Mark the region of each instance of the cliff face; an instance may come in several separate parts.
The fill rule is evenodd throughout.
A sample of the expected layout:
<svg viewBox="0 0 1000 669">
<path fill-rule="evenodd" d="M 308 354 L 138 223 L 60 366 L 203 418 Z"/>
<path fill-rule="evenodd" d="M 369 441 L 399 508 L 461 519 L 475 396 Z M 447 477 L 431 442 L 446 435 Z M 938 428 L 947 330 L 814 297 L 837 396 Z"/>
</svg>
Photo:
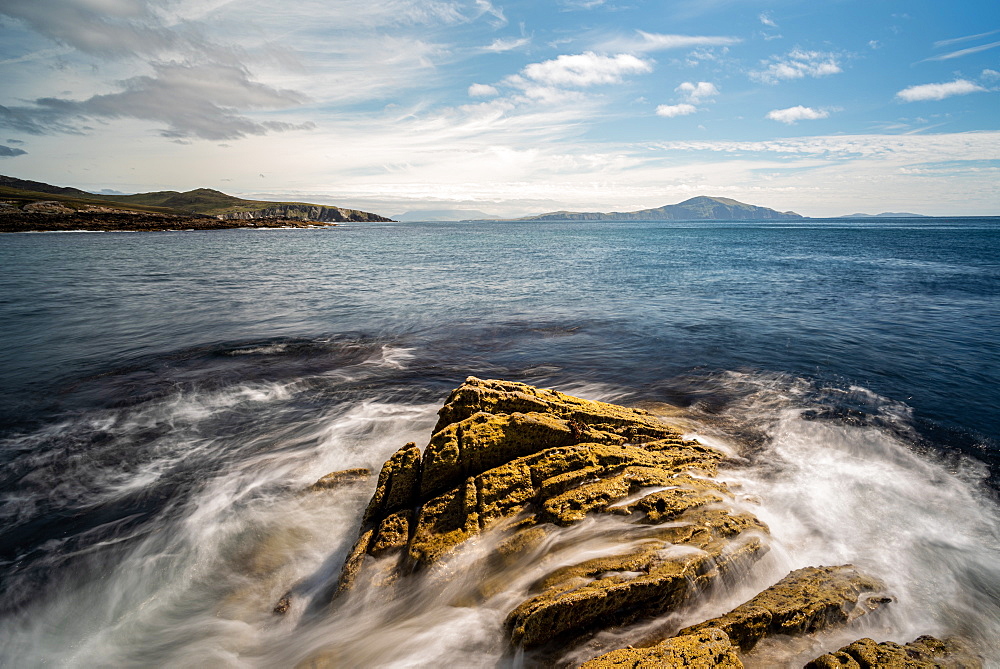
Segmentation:
<svg viewBox="0 0 1000 669">
<path fill-rule="evenodd" d="M 229 220 L 250 220 L 266 218 L 281 218 L 325 222 L 387 222 L 391 220 L 376 214 L 355 210 L 315 205 L 282 204 L 255 210 L 230 212 L 218 215 L 218 219 Z"/>
</svg>

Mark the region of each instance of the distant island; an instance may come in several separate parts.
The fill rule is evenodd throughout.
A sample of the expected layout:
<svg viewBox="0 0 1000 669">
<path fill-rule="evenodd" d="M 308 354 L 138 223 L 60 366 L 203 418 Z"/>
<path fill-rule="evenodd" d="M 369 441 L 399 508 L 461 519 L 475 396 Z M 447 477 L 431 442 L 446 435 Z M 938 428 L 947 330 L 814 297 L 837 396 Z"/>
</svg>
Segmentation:
<svg viewBox="0 0 1000 669">
<path fill-rule="evenodd" d="M 513 219 L 519 221 L 648 221 L 673 220 L 785 220 L 806 218 L 794 212 L 780 212 L 773 209 L 743 203 L 727 198 L 698 196 L 677 204 L 630 212 L 616 212 L 606 213 L 588 212 L 584 213 L 561 211 Z"/>
<path fill-rule="evenodd" d="M 920 214 L 901 212 L 884 212 L 879 214 L 873 214 L 857 213 L 841 216 L 837 218 L 924 218 L 929 216 Z"/>
<path fill-rule="evenodd" d="M 372 213 L 338 207 L 296 202 L 274 202 L 241 199 L 215 190 L 204 188 L 184 192 L 164 191 L 130 195 L 91 193 L 76 188 L 62 187 L 0 175 L 0 232 L 38 231 L 93 230 L 117 231 L 130 230 L 151 231 L 185 229 L 220 229 L 240 227 L 269 227 L 274 228 L 327 226 L 342 222 L 387 222 L 392 220 Z"/>
</svg>

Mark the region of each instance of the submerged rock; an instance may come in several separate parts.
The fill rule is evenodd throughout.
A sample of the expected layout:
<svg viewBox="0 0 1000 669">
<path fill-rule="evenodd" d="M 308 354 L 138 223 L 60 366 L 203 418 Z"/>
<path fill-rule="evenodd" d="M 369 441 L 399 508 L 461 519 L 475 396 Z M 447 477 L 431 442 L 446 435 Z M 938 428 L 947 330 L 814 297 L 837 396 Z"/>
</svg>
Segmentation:
<svg viewBox="0 0 1000 669">
<path fill-rule="evenodd" d="M 673 610 L 725 571 L 754 560 L 765 551 L 760 539 L 768 530 L 755 516 L 734 511 L 726 485 L 712 479 L 724 454 L 683 437 L 646 411 L 586 400 L 514 382 L 486 381 L 471 377 L 448 397 L 429 443 L 422 453 L 412 442 L 399 450 L 383 466 L 357 541 L 345 563 L 338 584 L 342 594 L 364 577 L 369 585 L 386 585 L 405 573 L 430 569 L 467 540 L 502 524 L 508 533 L 495 557 L 509 561 L 544 538 L 549 528 L 573 525 L 592 513 L 624 516 L 634 537 L 618 553 L 562 567 L 535 582 L 529 597 L 507 615 L 511 642 L 527 647 L 542 646 L 555 638 Z M 367 569 L 375 558 L 381 558 L 376 569 Z"/>
<path fill-rule="evenodd" d="M 972 654 L 957 641 L 950 639 L 942 640 L 929 636 L 922 636 L 912 642 L 902 645 L 892 642 L 878 643 L 869 638 L 863 638 L 833 653 L 826 654 L 808 663 L 804 669 L 926 669 L 935 668 L 964 669 L 978 669 L 983 666 L 982 659 Z"/>
<path fill-rule="evenodd" d="M 331 489 L 365 480 L 371 476 L 370 470 L 363 468 L 358 468 L 332 472 L 322 477 L 309 487 L 313 491 Z"/>
</svg>

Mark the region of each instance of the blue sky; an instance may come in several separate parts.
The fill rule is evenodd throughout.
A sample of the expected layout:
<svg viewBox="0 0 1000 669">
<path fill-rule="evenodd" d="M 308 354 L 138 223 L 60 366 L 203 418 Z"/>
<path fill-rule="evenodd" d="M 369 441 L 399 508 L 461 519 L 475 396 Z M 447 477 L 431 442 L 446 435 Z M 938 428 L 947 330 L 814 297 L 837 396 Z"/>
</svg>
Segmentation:
<svg viewBox="0 0 1000 669">
<path fill-rule="evenodd" d="M 674 203 L 696 195 L 715 195 L 813 216 L 902 210 L 944 215 L 1000 215 L 1000 8 L 994 0 L 926 1 L 565 0 L 538 2 L 478 0 L 286 0 L 279 4 L 257 0 L 0 0 L 0 173 L 93 190 L 139 191 L 209 187 L 244 196 L 334 203 L 391 215 L 421 209 L 472 209 L 503 217 L 555 210 L 631 210 Z"/>
</svg>

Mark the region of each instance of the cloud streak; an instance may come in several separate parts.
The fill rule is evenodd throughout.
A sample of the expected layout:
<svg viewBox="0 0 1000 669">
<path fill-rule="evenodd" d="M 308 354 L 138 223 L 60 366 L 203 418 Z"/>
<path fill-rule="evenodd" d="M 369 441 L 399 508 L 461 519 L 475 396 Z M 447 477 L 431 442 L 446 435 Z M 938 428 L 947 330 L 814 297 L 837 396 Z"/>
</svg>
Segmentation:
<svg viewBox="0 0 1000 669">
<path fill-rule="evenodd" d="M 996 41 L 991 43 L 959 50 L 945 54 L 925 59 L 925 61 L 941 61 L 953 59 L 993 49 L 1000 46 L 1000 41 Z"/>
<path fill-rule="evenodd" d="M 617 37 L 601 44 L 600 49 L 604 51 L 618 51 L 630 53 L 645 53 L 665 50 L 712 46 L 728 46 L 740 43 L 741 39 L 735 37 L 721 36 L 707 36 L 653 33 L 637 30 L 635 35 Z"/>
</svg>

